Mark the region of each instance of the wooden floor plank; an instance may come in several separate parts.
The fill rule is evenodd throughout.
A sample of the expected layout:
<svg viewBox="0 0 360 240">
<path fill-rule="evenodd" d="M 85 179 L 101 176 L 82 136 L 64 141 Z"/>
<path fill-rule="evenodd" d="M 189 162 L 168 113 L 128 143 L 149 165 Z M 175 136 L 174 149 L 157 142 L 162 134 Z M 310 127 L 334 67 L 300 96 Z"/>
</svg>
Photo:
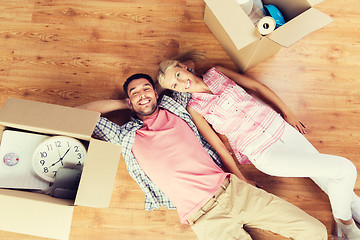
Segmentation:
<svg viewBox="0 0 360 240">
<path fill-rule="evenodd" d="M 151 0 L 147 1 L 133 0 L 126 1 L 118 0 L 1 0 L 0 8 L 0 108 L 9 97 L 14 97 L 72 106 L 95 100 L 124 97 L 121 84 L 133 73 L 144 72 L 155 78 L 159 62 L 180 52 L 191 49 L 206 51 L 207 61 L 198 64 L 199 73 L 214 64 L 221 64 L 236 71 L 236 67 L 203 21 L 205 2 L 201 0 Z M 360 169 L 360 63 L 359 59 L 360 53 L 360 0 L 325 0 L 314 7 L 335 19 L 331 24 L 305 37 L 288 48 L 283 48 L 275 55 L 245 73 L 272 88 L 308 126 L 307 138 L 320 152 L 344 156 L 349 159 Z M 144 194 L 128 174 L 124 162 L 120 161 L 110 207 L 106 210 L 75 206 L 70 240 L 105 239 L 157 239 L 197 239 L 189 226 L 181 225 L 176 211 L 162 209 L 151 212 L 144 211 Z M 334 227 L 328 197 L 311 180 L 304 178 L 280 178 L 268 176 L 250 165 L 241 167 L 248 178 L 257 181 L 264 189 L 281 197 L 299 207 L 325 224 L 330 235 Z M 248 229 L 255 240 L 285 239 L 265 231 Z M 42 239 L 37 237 L 0 231 L 0 239 Z M 106 115 L 118 122 L 125 122 L 130 114 L 127 110 Z M 356 180 L 355 191 L 360 193 L 360 181 Z"/>
</svg>

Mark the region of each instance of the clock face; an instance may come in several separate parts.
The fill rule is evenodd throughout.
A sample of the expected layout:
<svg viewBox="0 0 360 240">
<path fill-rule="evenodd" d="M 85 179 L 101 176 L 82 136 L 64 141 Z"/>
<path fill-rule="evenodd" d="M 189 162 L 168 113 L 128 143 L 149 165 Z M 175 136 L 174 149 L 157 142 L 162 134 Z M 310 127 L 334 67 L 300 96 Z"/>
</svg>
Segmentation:
<svg viewBox="0 0 360 240">
<path fill-rule="evenodd" d="M 47 139 L 38 145 L 33 154 L 32 161 L 34 170 L 36 174 L 45 180 L 50 182 L 54 182 L 56 174 L 59 168 L 63 167 L 70 168 L 74 168 L 82 170 L 85 161 L 86 155 L 86 150 L 83 144 L 79 141 L 75 139 L 70 137 L 60 136 L 55 136 Z"/>
</svg>

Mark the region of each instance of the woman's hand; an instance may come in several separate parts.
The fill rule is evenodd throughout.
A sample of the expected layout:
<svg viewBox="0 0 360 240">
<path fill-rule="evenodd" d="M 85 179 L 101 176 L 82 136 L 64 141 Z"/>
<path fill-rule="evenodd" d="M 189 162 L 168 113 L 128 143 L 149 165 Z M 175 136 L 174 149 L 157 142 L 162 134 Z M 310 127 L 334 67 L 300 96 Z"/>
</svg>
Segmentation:
<svg viewBox="0 0 360 240">
<path fill-rule="evenodd" d="M 294 114 L 290 113 L 291 114 L 284 115 L 284 118 L 286 122 L 287 122 L 296 129 L 302 134 L 306 134 L 306 128 L 305 124 L 302 123 Z"/>
</svg>

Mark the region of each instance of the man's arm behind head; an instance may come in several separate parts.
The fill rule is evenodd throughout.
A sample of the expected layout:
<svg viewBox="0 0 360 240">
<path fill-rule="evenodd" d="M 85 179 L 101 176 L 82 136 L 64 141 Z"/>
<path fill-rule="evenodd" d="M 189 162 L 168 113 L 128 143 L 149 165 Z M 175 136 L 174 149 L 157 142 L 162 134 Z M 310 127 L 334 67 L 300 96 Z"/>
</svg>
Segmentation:
<svg viewBox="0 0 360 240">
<path fill-rule="evenodd" d="M 119 110 L 129 109 L 129 106 L 126 99 L 121 99 L 117 100 L 100 100 L 91 102 L 78 106 L 74 107 L 77 108 L 82 109 L 99 112 L 102 114 L 103 114 Z"/>
</svg>

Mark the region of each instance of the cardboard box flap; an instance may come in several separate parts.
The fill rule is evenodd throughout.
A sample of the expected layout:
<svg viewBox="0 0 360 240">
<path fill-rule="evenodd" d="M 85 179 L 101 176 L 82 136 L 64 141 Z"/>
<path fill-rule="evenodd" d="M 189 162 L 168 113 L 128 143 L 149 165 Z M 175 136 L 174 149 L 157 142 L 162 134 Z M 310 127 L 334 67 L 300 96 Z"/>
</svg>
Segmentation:
<svg viewBox="0 0 360 240">
<path fill-rule="evenodd" d="M 306 11 L 302 14 L 288 22 L 284 25 L 280 27 L 270 34 L 266 36 L 284 47 L 288 47 L 290 46 L 307 35 L 329 24 L 333 19 L 327 15 L 314 8 L 310 8 L 310 9 Z"/>
<path fill-rule="evenodd" d="M 265 5 L 271 4 L 277 7 L 283 16 L 285 20 L 285 21 L 289 21 L 302 13 L 307 10 L 311 8 L 311 4 L 306 0 L 267 0 L 263 1 Z"/>
<path fill-rule="evenodd" d="M 79 186 L 75 203 L 75 205 L 94 207 L 100 207 L 104 208 L 109 207 L 114 184 L 118 167 L 119 160 L 121 155 L 121 146 L 94 139 L 91 139 L 88 151 L 88 156 L 85 163 Z"/>
<path fill-rule="evenodd" d="M 100 113 L 68 107 L 57 105 L 15 98 L 9 98 L 8 100 L 0 110 L 0 124 L 15 128 L 19 128 L 31 131 L 52 134 L 58 134 L 67 135 L 86 140 L 89 140 L 100 116 Z"/>
<path fill-rule="evenodd" d="M 1 193 L 0 210 L 1 214 L 0 223 L 0 229 L 6 231 L 15 232 L 25 234 L 54 239 L 68 239 L 70 233 L 73 211 L 73 207 L 66 204 L 57 204 L 52 201 L 48 202 L 37 198 L 43 194 L 39 194 L 28 192 L 17 192 L 21 194 L 19 197 L 15 191 L 10 190 L 0 189 Z M 39 198 L 46 197 L 51 197 L 44 195 Z"/>
<path fill-rule="evenodd" d="M 311 4 L 311 6 L 314 6 L 324 1 L 325 0 L 308 0 L 309 4 Z"/>
<path fill-rule="evenodd" d="M 217 0 L 205 0 L 206 4 L 216 17 L 220 21 L 222 26 L 226 32 L 232 40 L 238 50 L 244 47 L 261 38 L 261 36 L 250 19 L 244 12 L 240 5 L 234 0 L 225 0 L 221 1 Z"/>
</svg>

